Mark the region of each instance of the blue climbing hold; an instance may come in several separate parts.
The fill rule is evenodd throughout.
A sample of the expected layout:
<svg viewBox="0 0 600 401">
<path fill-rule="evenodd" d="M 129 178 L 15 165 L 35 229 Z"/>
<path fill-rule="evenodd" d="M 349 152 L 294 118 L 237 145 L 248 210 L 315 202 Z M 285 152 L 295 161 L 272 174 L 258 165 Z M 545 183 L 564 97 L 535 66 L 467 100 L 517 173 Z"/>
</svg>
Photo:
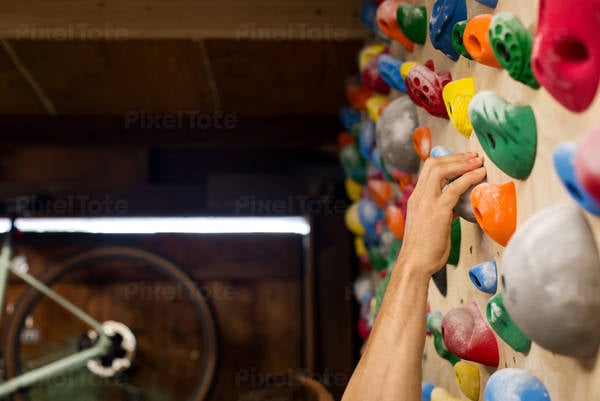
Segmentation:
<svg viewBox="0 0 600 401">
<path fill-rule="evenodd" d="M 400 72 L 400 69 L 403 63 L 403 62 L 391 56 L 386 54 L 387 55 L 382 55 L 379 59 L 377 68 L 380 75 L 383 80 L 391 87 L 404 93 L 406 93 L 406 88 L 404 80 Z"/>
<path fill-rule="evenodd" d="M 433 383 L 426 382 L 422 382 L 422 401 L 431 401 L 431 394 L 433 390 L 435 387 Z"/>
<path fill-rule="evenodd" d="M 497 290 L 497 266 L 495 261 L 487 261 L 477 265 L 470 269 L 469 276 L 476 288 L 483 292 L 491 294 L 495 294 Z"/>
<path fill-rule="evenodd" d="M 436 0 L 433 5 L 431 16 L 429 23 L 429 29 L 430 39 L 434 47 L 442 52 L 454 62 L 459 58 L 459 53 L 456 52 L 452 43 L 452 33 L 455 24 L 459 22 L 467 19 L 467 13 L 466 0 Z"/>
<path fill-rule="evenodd" d="M 482 4 L 491 8 L 496 8 L 498 1 L 499 0 L 476 0 L 477 2 Z"/>
<path fill-rule="evenodd" d="M 442 146 L 437 146 L 433 147 L 430 153 L 430 157 L 434 157 L 434 158 L 452 155 L 452 152 L 446 148 Z"/>
<path fill-rule="evenodd" d="M 371 152 L 370 157 L 370 161 L 375 168 L 379 171 L 383 172 L 384 168 L 381 162 L 381 155 L 379 149 L 376 147 L 374 147 Z"/>
<path fill-rule="evenodd" d="M 375 31 L 376 18 L 376 14 L 378 6 L 378 4 L 371 0 L 365 0 L 362 5 L 360 12 L 360 21 L 367 29 L 371 31 Z"/>
<path fill-rule="evenodd" d="M 378 237 L 376 229 L 376 223 L 384 218 L 384 214 L 381 208 L 379 208 L 375 202 L 369 198 L 365 198 L 359 201 L 358 207 L 359 223 L 364 227 L 365 231 L 365 237 L 370 239 L 374 239 Z"/>
<path fill-rule="evenodd" d="M 508 400 L 521 401 L 551 401 L 549 394 L 543 383 L 533 375 L 526 371 L 520 369 L 510 368 L 506 368 L 495 372 L 488 381 L 484 394 L 485 401 L 504 401 Z"/>
<path fill-rule="evenodd" d="M 600 216 L 600 206 L 587 192 L 580 184 L 576 177 L 574 167 L 574 157 L 577 147 L 576 143 L 570 142 L 566 142 L 558 145 L 554 150 L 553 159 L 556 170 L 563 184 L 569 193 L 573 198 L 582 208 L 595 215 Z"/>
<path fill-rule="evenodd" d="M 369 119 L 365 119 L 361 124 L 359 138 L 359 151 L 361 155 L 364 159 L 369 160 L 371 156 L 371 151 L 375 144 L 376 132 L 376 126 L 374 122 Z"/>
<path fill-rule="evenodd" d="M 352 131 L 353 126 L 361 121 L 361 116 L 360 111 L 349 107 L 343 107 L 339 113 L 339 118 L 343 128 L 348 132 Z"/>
</svg>

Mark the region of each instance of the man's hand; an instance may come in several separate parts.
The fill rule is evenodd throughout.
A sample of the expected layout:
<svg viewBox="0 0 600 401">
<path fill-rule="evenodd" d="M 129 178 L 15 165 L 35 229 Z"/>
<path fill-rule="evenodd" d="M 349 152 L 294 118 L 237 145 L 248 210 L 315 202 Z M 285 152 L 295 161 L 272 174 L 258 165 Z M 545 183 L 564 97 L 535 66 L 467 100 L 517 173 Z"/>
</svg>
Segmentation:
<svg viewBox="0 0 600 401">
<path fill-rule="evenodd" d="M 485 177 L 486 172 L 482 165 L 482 160 L 474 153 L 464 153 L 435 158 L 429 158 L 425 162 L 416 187 L 408 202 L 404 241 L 398 264 L 417 268 L 428 277 L 444 266 L 448 257 L 450 248 L 450 232 L 451 224 L 454 218 L 453 210 L 462 194 Z M 448 184 L 448 180 L 455 180 Z"/>
</svg>

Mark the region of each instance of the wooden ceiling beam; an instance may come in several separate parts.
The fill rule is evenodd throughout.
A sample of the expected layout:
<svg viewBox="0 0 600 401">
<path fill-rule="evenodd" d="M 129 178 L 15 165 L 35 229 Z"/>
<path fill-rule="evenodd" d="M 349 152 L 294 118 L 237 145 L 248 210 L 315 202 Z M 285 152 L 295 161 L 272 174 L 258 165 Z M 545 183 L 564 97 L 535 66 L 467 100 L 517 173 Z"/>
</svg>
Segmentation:
<svg viewBox="0 0 600 401">
<path fill-rule="evenodd" d="M 358 16 L 362 0 L 221 0 L 217 2 L 212 0 L 61 0 L 3 0 L 0 9 L 0 38 L 7 39 L 51 40 L 148 39 L 183 38 L 225 38 L 279 41 L 294 39 L 314 41 L 323 40 L 337 41 L 365 37 L 366 31 L 360 24 Z"/>
</svg>

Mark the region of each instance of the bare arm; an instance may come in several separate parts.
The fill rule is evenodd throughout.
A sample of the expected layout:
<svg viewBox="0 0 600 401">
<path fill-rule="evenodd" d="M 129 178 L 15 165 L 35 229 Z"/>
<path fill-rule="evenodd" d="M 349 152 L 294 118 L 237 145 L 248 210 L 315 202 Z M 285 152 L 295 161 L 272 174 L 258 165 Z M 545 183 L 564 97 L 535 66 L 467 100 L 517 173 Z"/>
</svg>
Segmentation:
<svg viewBox="0 0 600 401">
<path fill-rule="evenodd" d="M 453 209 L 461 195 L 472 185 L 482 180 L 486 174 L 481 161 L 475 153 L 452 155 L 426 161 L 414 192 L 409 201 L 404 242 L 366 348 L 343 396 L 343 401 L 421 401 L 422 354 L 425 340 L 425 316 L 429 279 L 448 259 L 450 244 L 450 228 L 453 217 Z M 454 182 L 445 187 L 446 179 L 457 178 Z"/>
</svg>

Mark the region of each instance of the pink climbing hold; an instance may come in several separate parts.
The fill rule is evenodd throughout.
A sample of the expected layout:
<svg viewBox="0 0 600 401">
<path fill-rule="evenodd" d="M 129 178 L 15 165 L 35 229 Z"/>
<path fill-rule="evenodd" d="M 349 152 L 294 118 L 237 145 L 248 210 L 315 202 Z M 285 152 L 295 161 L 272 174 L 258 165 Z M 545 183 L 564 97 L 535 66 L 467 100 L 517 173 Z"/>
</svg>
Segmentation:
<svg viewBox="0 0 600 401">
<path fill-rule="evenodd" d="M 444 342 L 449 351 L 460 358 L 494 367 L 497 367 L 499 363 L 499 353 L 498 346 L 495 335 L 483 317 L 476 303 L 472 302 L 467 307 L 463 308 L 454 309 L 447 313 L 443 320 L 442 327 L 442 334 Z"/>
<path fill-rule="evenodd" d="M 597 156 L 600 149 L 600 124 L 586 132 L 577 148 L 574 161 L 577 180 L 587 193 L 592 197 L 600 204 L 600 158 Z"/>
<path fill-rule="evenodd" d="M 581 112 L 589 107 L 595 96 L 600 80 L 600 36 L 597 32 L 597 25 L 600 20 L 600 0 L 580 0 L 575 3 L 562 0 L 545 0 L 540 2 L 538 25 L 532 53 L 532 65 L 534 73 L 540 84 L 559 102 L 568 109 L 575 112 Z"/>
<path fill-rule="evenodd" d="M 383 54 L 387 54 L 389 52 L 385 51 L 381 53 L 374 56 L 366 63 L 361 75 L 362 82 L 366 87 L 375 92 L 383 94 L 388 94 L 390 91 L 390 86 L 384 81 L 379 72 L 377 67 L 379 59 Z"/>
<path fill-rule="evenodd" d="M 412 101 L 418 106 L 422 107 L 434 116 L 442 118 L 449 119 L 442 93 L 443 89 L 452 79 L 450 72 L 435 73 L 433 63 L 430 59 L 425 65 L 419 65 L 412 68 L 405 79 L 407 93 Z"/>
</svg>

